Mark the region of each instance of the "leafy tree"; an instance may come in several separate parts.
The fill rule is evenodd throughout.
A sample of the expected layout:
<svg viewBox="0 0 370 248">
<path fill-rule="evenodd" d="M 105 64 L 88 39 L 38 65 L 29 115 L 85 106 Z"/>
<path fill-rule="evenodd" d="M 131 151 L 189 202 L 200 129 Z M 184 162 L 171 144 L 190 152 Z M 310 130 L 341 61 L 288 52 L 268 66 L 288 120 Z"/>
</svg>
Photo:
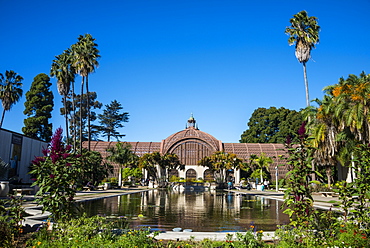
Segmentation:
<svg viewBox="0 0 370 248">
<path fill-rule="evenodd" d="M 206 167 L 207 167 L 216 174 L 216 178 L 219 178 L 219 182 L 223 184 L 226 180 L 227 175 L 226 171 L 230 169 L 239 169 L 243 167 L 243 163 L 241 158 L 240 160 L 235 154 L 231 153 L 227 153 L 220 151 L 218 151 L 216 152 L 210 156 L 205 157 L 198 162 L 198 166 L 199 165 Z"/>
<path fill-rule="evenodd" d="M 67 98 L 70 92 L 71 84 L 75 83 L 74 82 L 75 76 L 75 69 L 72 65 L 72 59 L 71 50 L 67 49 L 61 54 L 57 56 L 53 61 L 50 73 L 51 77 L 56 77 L 57 81 L 57 86 L 58 92 L 63 98 L 63 105 L 65 109 L 64 114 L 65 112 L 65 119 L 67 142 L 69 142 L 68 121 L 67 110 L 66 112 L 67 104 Z M 74 96 L 74 87 L 72 87 L 73 91 L 71 96 Z"/>
<path fill-rule="evenodd" d="M 87 97 L 82 97 L 83 104 L 80 104 L 81 99 L 81 95 L 77 95 L 73 98 L 74 102 L 67 100 L 67 114 L 69 117 L 70 126 L 70 130 L 72 135 L 77 137 L 77 142 L 81 144 L 83 141 L 87 140 L 86 133 L 86 128 L 80 132 L 80 128 L 85 126 L 87 114 L 87 109 L 85 108 L 86 104 Z M 89 98 L 90 104 L 89 104 L 92 109 L 100 109 L 102 105 L 99 101 L 96 100 L 97 96 L 96 92 L 89 92 L 90 97 Z M 90 111 L 90 118 L 93 122 L 98 117 L 94 111 Z M 66 115 L 64 114 L 65 108 L 61 108 L 60 111 L 62 115 Z M 73 109 L 73 105 L 76 106 L 75 112 Z M 79 124 L 82 119 L 83 124 L 81 125 Z M 77 124 L 75 129 L 73 123 Z M 82 110 L 79 106 L 83 106 Z M 80 136 L 82 132 L 82 137 Z"/>
<path fill-rule="evenodd" d="M 4 75 L 0 73 L 0 99 L 2 103 L 3 111 L 0 123 L 0 129 L 2 126 L 5 114 L 5 111 L 9 111 L 14 104 L 19 101 L 23 93 L 22 86 L 23 86 L 21 82 L 24 78 L 19 75 L 16 75 L 18 74 L 11 70 L 5 72 L 5 78 Z"/>
<path fill-rule="evenodd" d="M 132 168 L 126 167 L 128 168 L 124 168 L 122 172 L 122 177 L 125 181 L 126 180 L 130 177 L 137 179 L 138 179 L 142 178 L 143 174 L 142 175 L 142 171 L 141 169 L 137 167 L 136 168 Z"/>
<path fill-rule="evenodd" d="M 286 109 L 282 107 L 278 109 L 275 107 L 270 107 L 269 109 L 263 108 L 259 108 L 254 111 L 248 123 L 248 128 L 241 136 L 240 143 L 284 143 L 288 135 L 295 140 L 297 136 L 295 130 L 299 130 L 298 129 L 303 120 L 301 113 L 294 110 Z"/>
<path fill-rule="evenodd" d="M 169 153 L 162 155 L 158 152 L 154 152 L 152 153 L 147 153 L 140 157 L 139 162 L 139 168 L 147 170 L 149 176 L 153 177 L 156 182 L 160 183 L 161 180 L 165 178 L 169 182 L 168 174 L 169 176 L 168 170 L 183 170 L 185 167 L 180 161 L 177 154 L 171 154 Z M 159 186 L 165 186 L 164 184 Z M 158 171 L 157 166 L 159 169 Z"/>
<path fill-rule="evenodd" d="M 319 41 L 319 35 L 320 27 L 317 21 L 317 17 L 309 17 L 306 11 L 302 11 L 292 16 L 294 17 L 290 19 L 291 26 L 290 26 L 285 29 L 285 34 L 289 35 L 288 42 L 291 45 L 295 44 L 295 55 L 299 62 L 303 64 L 306 95 L 306 103 L 307 107 L 310 105 L 309 100 L 308 79 L 307 81 L 306 64 L 311 56 L 311 51 Z"/>
<path fill-rule="evenodd" d="M 100 183 L 103 179 L 108 177 L 109 173 L 113 173 L 113 167 L 110 163 L 104 162 L 102 157 L 100 153 L 96 151 L 89 151 L 85 149 L 83 149 L 82 164 L 82 172 L 83 174 L 82 179 L 83 183 L 90 181 L 93 185 L 96 185 Z"/>
<path fill-rule="evenodd" d="M 111 162 L 115 163 L 119 165 L 119 186 L 122 185 L 122 168 L 125 167 L 136 167 L 138 159 L 137 155 L 134 154 L 131 149 L 131 145 L 127 143 L 118 142 L 114 147 L 107 149 L 107 151 L 109 154 L 106 159 Z"/>
<path fill-rule="evenodd" d="M 49 123 L 49 119 L 53 116 L 50 116 L 54 106 L 53 98 L 54 99 L 53 93 L 50 89 L 51 84 L 50 79 L 46 74 L 42 73 L 37 75 L 31 85 L 30 90 L 26 94 L 25 109 L 23 113 L 29 118 L 24 119 L 24 126 L 21 131 L 26 135 L 31 137 L 36 138 L 49 142 L 51 138 L 52 134 L 52 123 Z"/>
<path fill-rule="evenodd" d="M 115 100 L 110 103 L 111 104 L 105 105 L 106 109 L 103 110 L 103 114 L 98 114 L 98 116 L 99 122 L 101 126 L 99 128 L 100 130 L 103 134 L 103 136 L 108 138 L 108 142 L 110 142 L 110 137 L 115 137 L 119 142 L 119 137 L 125 136 L 120 134 L 117 130 L 118 128 L 122 128 L 123 127 L 122 122 L 128 122 L 129 116 L 130 115 L 126 112 L 120 113 L 120 112 L 123 108 L 119 102 Z"/>
<path fill-rule="evenodd" d="M 89 97 L 90 96 L 89 91 L 89 84 L 88 78 L 89 74 L 95 71 L 95 69 L 99 64 L 97 59 L 100 58 L 99 51 L 97 48 L 98 45 L 95 43 L 95 39 L 89 34 L 85 34 L 84 36 L 80 35 L 78 38 L 78 42 L 72 45 L 72 49 L 74 58 L 74 62 L 73 65 L 82 78 L 81 89 L 81 95 L 84 96 L 83 91 L 84 85 L 86 81 L 86 96 L 87 98 L 86 103 L 90 102 Z M 88 139 L 88 150 L 90 150 L 90 141 L 91 137 L 90 132 L 90 105 L 85 105 L 87 112 Z M 80 137 L 82 135 L 83 126 L 80 126 Z M 80 103 L 80 109 L 84 108 L 82 107 L 83 100 Z M 82 113 L 79 118 L 82 119 Z M 83 125 L 83 121 L 79 124 Z"/>
</svg>

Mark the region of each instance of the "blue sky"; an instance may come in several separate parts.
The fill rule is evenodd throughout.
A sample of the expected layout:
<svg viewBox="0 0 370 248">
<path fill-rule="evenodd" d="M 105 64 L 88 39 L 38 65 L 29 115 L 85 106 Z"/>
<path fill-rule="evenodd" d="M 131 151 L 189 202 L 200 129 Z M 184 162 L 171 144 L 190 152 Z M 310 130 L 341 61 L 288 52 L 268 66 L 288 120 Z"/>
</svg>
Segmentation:
<svg viewBox="0 0 370 248">
<path fill-rule="evenodd" d="M 160 141 L 173 133 L 184 129 L 187 120 L 192 112 L 200 129 L 225 142 L 238 142 L 253 111 L 259 107 L 283 107 L 296 110 L 305 107 L 305 97 L 302 65 L 295 59 L 294 46 L 289 46 L 284 31 L 292 15 L 304 9 L 311 16 L 317 16 L 321 27 L 320 42 L 312 52 L 312 59 L 307 64 L 310 98 L 322 98 L 324 87 L 338 82 L 339 77 L 346 77 L 350 74 L 370 73 L 370 0 L 302 1 L 193 0 L 181 1 L 141 0 L 129 1 L 125 0 L 87 1 L 57 0 L 38 1 L 20 0 L 12 1 L 0 0 L 0 29 L 2 33 L 0 40 L 0 71 L 13 70 L 23 77 L 24 96 L 29 89 L 34 77 L 40 73 L 49 74 L 52 60 L 77 41 L 78 35 L 89 33 L 96 39 L 101 56 L 99 68 L 89 78 L 90 91 L 97 91 L 99 101 L 105 105 L 116 99 L 130 115 L 130 120 L 120 132 L 126 134 L 125 141 Z M 5 116 L 3 128 L 20 132 L 23 125 L 25 95 Z M 56 91 L 56 80 L 52 79 L 55 102 L 52 122 L 55 128 L 65 125 L 59 113 L 61 98 Z M 76 87 L 80 84 L 82 78 L 76 77 Z"/>
</svg>

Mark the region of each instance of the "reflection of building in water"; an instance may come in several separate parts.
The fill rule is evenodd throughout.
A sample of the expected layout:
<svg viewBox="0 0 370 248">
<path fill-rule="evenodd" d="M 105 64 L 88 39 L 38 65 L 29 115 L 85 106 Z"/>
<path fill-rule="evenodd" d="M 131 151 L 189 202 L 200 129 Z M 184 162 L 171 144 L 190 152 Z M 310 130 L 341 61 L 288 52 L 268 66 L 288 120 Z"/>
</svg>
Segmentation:
<svg viewBox="0 0 370 248">
<path fill-rule="evenodd" d="M 279 157 L 285 153 L 283 144 L 279 144 L 233 143 L 224 143 L 209 134 L 199 130 L 195 120 L 192 115 L 188 120 L 185 129 L 169 136 L 160 142 L 128 142 L 132 147 L 132 149 L 139 157 L 146 153 L 159 152 L 162 154 L 171 153 L 177 154 L 184 165 L 185 163 L 185 171 L 180 171 L 174 170 L 169 174 L 188 179 L 195 179 L 202 178 L 208 181 L 214 180 L 213 173 L 206 167 L 198 166 L 198 161 L 207 156 L 211 155 L 217 151 L 222 151 L 228 153 L 233 153 L 246 162 L 248 162 L 251 155 L 259 155 L 263 152 L 268 156 L 273 158 L 274 163 L 270 165 L 270 169 L 271 175 L 275 175 L 277 167 L 279 178 L 283 178 L 286 172 L 286 166 L 277 166 L 283 164 Z M 115 146 L 117 142 L 111 142 L 93 141 L 91 144 L 91 149 L 100 152 L 104 158 L 108 155 L 106 151 L 109 148 Z M 242 176 L 242 171 L 236 170 L 234 176 L 237 184 Z M 114 176 L 118 177 L 119 166 L 115 166 Z M 86 141 L 83 146 L 87 146 Z"/>
<path fill-rule="evenodd" d="M 233 228 L 240 230 L 248 229 L 253 222 L 258 226 L 259 230 L 274 230 L 277 224 L 288 223 L 289 219 L 287 215 L 279 215 L 281 203 L 274 200 L 252 196 L 248 196 L 231 193 L 219 193 L 215 191 L 198 193 L 194 192 L 175 193 L 168 191 L 159 191 L 155 190 L 153 191 L 145 192 L 141 194 L 140 213 L 151 219 L 147 224 L 160 228 L 168 229 L 169 222 L 175 227 L 188 228 L 197 231 L 210 231 L 218 228 L 221 230 L 234 230 Z M 285 218 L 283 221 L 278 218 Z M 140 224 L 146 224 L 141 222 Z"/>
</svg>

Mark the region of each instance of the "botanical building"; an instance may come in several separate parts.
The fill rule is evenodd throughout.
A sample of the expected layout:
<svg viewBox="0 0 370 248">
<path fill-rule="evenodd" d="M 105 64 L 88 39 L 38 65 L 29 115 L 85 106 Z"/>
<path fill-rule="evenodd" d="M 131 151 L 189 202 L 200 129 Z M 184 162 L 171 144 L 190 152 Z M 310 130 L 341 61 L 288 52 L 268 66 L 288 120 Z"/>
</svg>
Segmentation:
<svg viewBox="0 0 370 248">
<path fill-rule="evenodd" d="M 162 154 L 171 153 L 177 154 L 180 160 L 185 166 L 185 171 L 175 171 L 169 172 L 173 175 L 184 178 L 195 179 L 202 178 L 206 180 L 213 180 L 213 174 L 206 167 L 198 166 L 198 162 L 206 156 L 210 156 L 217 151 L 222 151 L 228 153 L 233 153 L 248 163 L 250 155 L 259 155 L 264 152 L 268 156 L 273 158 L 274 162 L 270 167 L 271 175 L 275 181 L 276 168 L 278 168 L 278 179 L 283 178 L 286 173 L 286 167 L 280 165 L 284 162 L 278 156 L 286 154 L 283 144 L 279 144 L 239 143 L 224 143 L 211 135 L 198 129 L 196 123 L 195 119 L 191 116 L 188 121 L 185 129 L 169 136 L 160 142 L 128 142 L 131 146 L 136 155 L 141 156 L 146 153 L 159 152 Z M 91 150 L 98 151 L 102 154 L 103 158 L 108 157 L 107 149 L 116 145 L 117 142 L 113 142 L 91 141 Z M 233 175 L 237 184 L 242 176 L 242 171 L 236 170 Z M 115 168 L 114 173 L 116 177 L 119 169 Z"/>
</svg>

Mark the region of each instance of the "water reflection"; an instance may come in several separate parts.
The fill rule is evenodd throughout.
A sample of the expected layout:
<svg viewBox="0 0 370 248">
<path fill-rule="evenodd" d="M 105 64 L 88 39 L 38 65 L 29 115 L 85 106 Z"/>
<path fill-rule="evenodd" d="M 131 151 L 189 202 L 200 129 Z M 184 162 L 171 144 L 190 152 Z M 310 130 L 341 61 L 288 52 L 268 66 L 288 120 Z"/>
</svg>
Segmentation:
<svg viewBox="0 0 370 248">
<path fill-rule="evenodd" d="M 236 194 L 229 192 L 202 192 L 188 191 L 179 193 L 163 190 L 155 190 L 139 193 L 131 194 L 85 202 L 84 206 L 88 215 L 94 215 L 99 214 L 123 216 L 128 217 L 130 228 L 150 227 L 151 229 L 168 231 L 178 227 L 195 231 L 246 231 L 252 223 L 259 230 L 270 231 L 275 230 L 277 225 L 286 224 L 289 222 L 288 216 L 282 213 L 281 206 L 282 202 L 262 197 Z"/>
</svg>

